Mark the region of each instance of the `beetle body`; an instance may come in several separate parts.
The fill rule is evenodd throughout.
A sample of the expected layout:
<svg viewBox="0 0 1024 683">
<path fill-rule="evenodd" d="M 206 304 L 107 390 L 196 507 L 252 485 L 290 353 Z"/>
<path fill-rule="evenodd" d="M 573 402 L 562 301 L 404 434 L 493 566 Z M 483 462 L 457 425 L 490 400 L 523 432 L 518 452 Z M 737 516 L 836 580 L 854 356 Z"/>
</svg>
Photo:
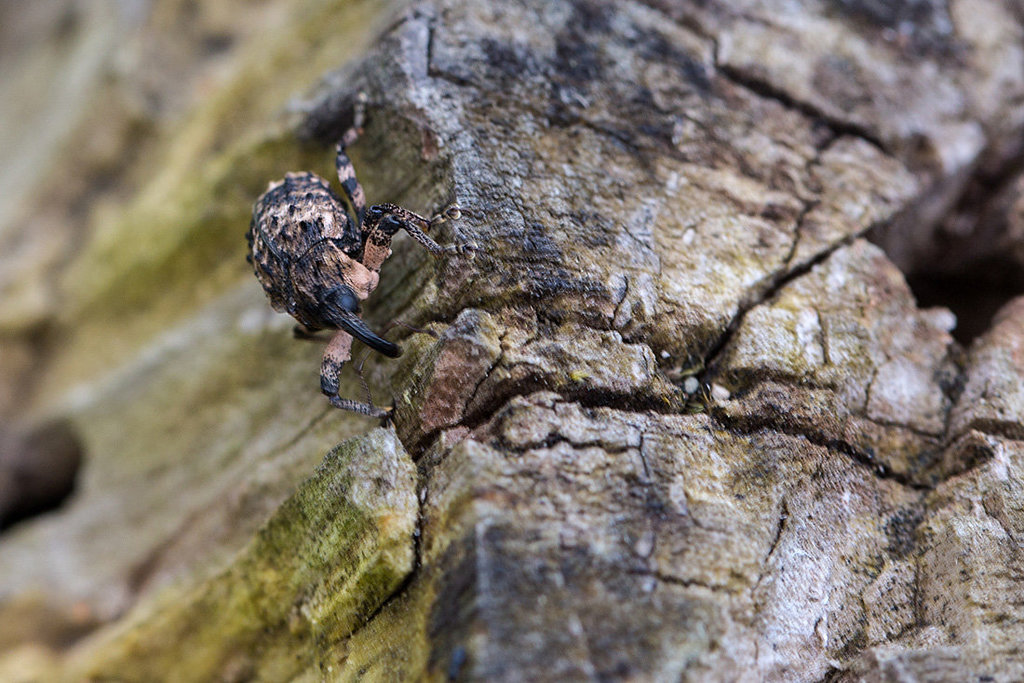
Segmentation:
<svg viewBox="0 0 1024 683">
<path fill-rule="evenodd" d="M 288 173 L 283 180 L 271 183 L 255 204 L 247 238 L 250 249 L 249 260 L 274 309 L 292 315 L 309 332 L 325 329 L 338 330 L 327 345 L 321 366 L 321 389 L 334 406 L 382 418 L 389 413 L 372 405 L 338 397 L 338 377 L 344 363 L 350 359 L 353 336 L 386 356 L 397 357 L 402 349 L 370 330 L 359 316 L 360 305 L 377 287 L 381 265 L 391 253 L 391 240 L 398 230 L 404 230 L 435 256 L 472 251 L 471 244 L 442 247 L 423 232 L 438 223 L 459 216 L 459 209 L 451 208 L 430 220 L 390 203 L 366 208 L 364 193 L 345 150 L 359 135 L 362 117 L 361 100 L 356 111 L 356 126 L 346 132 L 338 146 L 336 160 L 338 176 L 352 213 L 324 179 L 310 172 Z"/>
</svg>

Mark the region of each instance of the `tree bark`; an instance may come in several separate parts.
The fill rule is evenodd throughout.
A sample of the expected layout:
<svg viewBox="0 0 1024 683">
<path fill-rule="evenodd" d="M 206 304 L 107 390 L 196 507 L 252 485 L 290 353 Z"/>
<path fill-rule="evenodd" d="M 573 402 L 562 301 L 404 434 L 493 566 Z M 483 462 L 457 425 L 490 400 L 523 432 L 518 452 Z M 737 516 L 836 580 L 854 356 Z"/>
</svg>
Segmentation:
<svg viewBox="0 0 1024 683">
<path fill-rule="evenodd" d="M 289 479 L 278 477 L 269 519 L 254 536 L 223 534 L 237 555 L 212 560 L 217 531 L 189 525 L 149 529 L 143 559 L 126 555 L 88 600 L 135 582 L 96 635 L 46 664 L 64 677 L 225 679 L 714 680 L 1018 680 L 1024 678 L 1021 543 L 1024 533 L 1023 303 L 1013 300 L 969 347 L 952 337 L 957 318 L 943 307 L 919 308 L 903 274 L 954 263 L 951 234 L 964 244 L 962 263 L 1017 263 L 1024 122 L 1024 58 L 1020 7 L 995 0 L 881 4 L 868 2 L 714 3 L 438 0 L 405 8 L 363 58 L 330 75 L 297 106 L 292 130 L 310 149 L 325 150 L 350 124 L 357 94 L 369 96 L 367 129 L 351 154 L 370 196 L 426 213 L 457 201 L 465 218 L 445 225 L 439 242 L 476 242 L 477 254 L 429 263 L 412 243 L 399 244 L 364 315 L 376 325 L 398 318 L 437 335 L 405 333 L 400 361 L 372 360 L 366 378 L 395 397 L 394 423 L 341 444 L 279 508 Z M 236 423 L 242 444 L 285 433 L 275 407 L 302 425 L 316 412 L 313 355 L 266 341 L 260 352 L 287 353 L 288 382 L 266 377 Z M 353 434 L 367 423 L 333 412 L 312 422 L 307 454 L 339 436 L 322 422 L 339 420 Z M 191 514 L 219 514 L 228 525 L 247 510 L 236 501 L 184 500 Z M 103 484 L 68 512 L 73 529 L 98 508 Z M 245 307 L 219 298 L 185 315 L 214 317 Z M 50 527 L 14 537 L 23 558 Z M 214 357 L 244 364 L 245 352 L 233 346 Z M 177 400 L 156 391 L 143 395 L 158 409 Z M 259 479 L 241 470 L 220 491 Z M 203 360 L 185 368 L 186 378 L 209 370 Z M 73 409 L 86 416 L 110 396 Z M 225 454 L 229 467 L 252 461 Z"/>
</svg>

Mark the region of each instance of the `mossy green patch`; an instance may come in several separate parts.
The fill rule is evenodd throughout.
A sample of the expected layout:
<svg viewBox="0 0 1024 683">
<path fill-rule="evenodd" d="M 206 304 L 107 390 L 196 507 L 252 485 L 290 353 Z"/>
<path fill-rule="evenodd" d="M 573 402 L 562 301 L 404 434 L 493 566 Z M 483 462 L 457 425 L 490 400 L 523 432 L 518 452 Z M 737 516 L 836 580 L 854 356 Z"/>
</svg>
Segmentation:
<svg viewBox="0 0 1024 683">
<path fill-rule="evenodd" d="M 114 632 L 104 633 L 74 656 L 66 673 L 70 679 L 114 677 L 125 680 L 212 680 L 227 679 L 284 680 L 308 668 L 354 631 L 394 592 L 414 566 L 413 538 L 418 511 L 414 465 L 391 430 L 377 429 L 365 437 L 349 440 L 330 453 L 312 478 L 284 503 L 229 568 L 180 597 L 167 597 L 123 622 Z"/>
</svg>

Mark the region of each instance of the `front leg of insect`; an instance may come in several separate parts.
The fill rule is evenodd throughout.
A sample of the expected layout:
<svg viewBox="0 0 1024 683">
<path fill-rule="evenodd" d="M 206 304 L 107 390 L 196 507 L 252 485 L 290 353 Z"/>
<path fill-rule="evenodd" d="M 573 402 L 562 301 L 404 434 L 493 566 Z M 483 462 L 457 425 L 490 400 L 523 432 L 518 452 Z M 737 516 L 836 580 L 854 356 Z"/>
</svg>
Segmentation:
<svg viewBox="0 0 1024 683">
<path fill-rule="evenodd" d="M 362 239 L 364 246 L 362 263 L 369 269 L 376 272 L 391 253 L 390 246 L 394 236 L 400 229 L 405 231 L 436 258 L 451 254 L 471 254 L 476 251 L 477 245 L 470 243 L 442 246 L 429 237 L 424 230 L 429 230 L 441 223 L 461 217 L 461 210 L 457 207 L 451 206 L 430 220 L 393 204 L 383 204 L 370 207 L 366 220 L 362 227 Z"/>
<path fill-rule="evenodd" d="M 425 233 L 434 226 L 459 217 L 459 209 L 451 207 L 430 220 L 390 203 L 366 208 L 365 197 L 345 148 L 356 140 L 363 125 L 365 97 L 357 101 L 354 126 L 341 137 L 336 154 L 337 171 L 346 202 L 333 192 L 326 181 L 312 173 L 288 173 L 283 181 L 273 182 L 256 202 L 248 237 L 251 252 L 248 258 L 274 309 L 292 314 L 304 331 L 335 330 L 325 350 L 321 365 L 321 390 L 335 407 L 374 417 L 387 417 L 389 411 L 370 404 L 339 397 L 341 369 L 350 360 L 353 337 L 388 357 L 400 356 L 401 348 L 372 331 L 360 318 L 360 305 L 378 285 L 381 266 L 391 252 L 391 241 L 396 232 L 403 229 L 436 257 L 448 254 L 467 254 L 475 250 L 475 245 L 440 246 Z"/>
</svg>

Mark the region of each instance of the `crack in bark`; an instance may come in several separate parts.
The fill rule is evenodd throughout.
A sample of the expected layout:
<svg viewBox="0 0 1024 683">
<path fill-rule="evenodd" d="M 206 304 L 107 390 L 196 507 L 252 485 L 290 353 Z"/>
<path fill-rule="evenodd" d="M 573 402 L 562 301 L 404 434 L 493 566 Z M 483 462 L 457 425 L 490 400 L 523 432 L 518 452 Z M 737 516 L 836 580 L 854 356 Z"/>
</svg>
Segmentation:
<svg viewBox="0 0 1024 683">
<path fill-rule="evenodd" d="M 837 662 L 825 662 L 828 666 L 823 677 L 819 679 L 816 683 L 834 683 L 842 673 L 848 669 L 846 667 Z"/>
<path fill-rule="evenodd" d="M 777 549 L 786 525 L 789 515 L 788 504 L 784 496 L 780 503 L 780 508 L 774 536 L 769 546 L 769 548 L 762 563 L 762 568 L 756 581 L 750 590 L 752 599 L 756 601 L 755 594 L 761 585 L 768 572 L 768 564 L 771 558 Z"/>
<path fill-rule="evenodd" d="M 412 567 L 395 589 L 385 597 L 373 611 L 352 628 L 348 638 L 365 627 L 394 602 L 402 598 L 419 575 L 422 567 L 422 542 L 424 518 L 425 518 L 424 509 L 429 481 L 427 474 L 421 467 L 417 466 L 417 515 L 412 535 L 413 553 Z M 396 439 L 401 443 L 401 441 L 396 435 Z"/>
<path fill-rule="evenodd" d="M 871 376 L 865 389 L 865 401 L 859 410 L 851 410 L 850 417 L 864 420 L 872 424 L 885 428 L 902 430 L 921 438 L 934 441 L 937 447 L 942 447 L 945 434 L 945 430 L 937 432 L 932 432 L 907 424 L 870 416 L 869 411 L 875 386 L 880 368 L 890 361 L 892 357 L 886 356 L 883 361 L 873 367 Z"/>
<path fill-rule="evenodd" d="M 624 283 L 622 295 L 616 303 L 612 316 L 612 326 L 615 327 L 615 322 L 619 317 L 620 310 L 622 305 L 626 300 L 628 296 L 630 287 L 630 280 L 628 276 L 624 275 L 623 276 Z"/>
<path fill-rule="evenodd" d="M 880 461 L 871 454 L 842 439 L 829 436 L 821 432 L 805 431 L 788 424 L 783 420 L 762 416 L 734 418 L 724 414 L 721 410 L 715 409 L 708 413 L 719 427 L 729 433 L 740 436 L 747 436 L 767 431 L 805 439 L 810 443 L 844 455 L 853 462 L 867 469 L 877 478 L 893 481 L 911 490 L 920 491 L 931 490 L 934 486 L 913 481 L 908 475 L 893 471 L 888 464 Z"/>
<path fill-rule="evenodd" d="M 644 484 L 646 485 L 650 483 L 650 470 L 646 456 L 645 449 L 645 442 L 646 434 L 645 430 L 641 429 L 639 439 L 638 452 L 644 472 Z"/>
<path fill-rule="evenodd" d="M 803 202 L 804 205 L 795 222 L 792 242 L 789 252 L 783 260 L 782 271 L 793 268 L 792 264 L 797 252 L 802 238 L 802 234 L 805 220 L 810 213 L 820 205 L 820 199 L 807 200 Z"/>
<path fill-rule="evenodd" d="M 822 316 L 817 307 L 813 308 L 818 321 L 819 335 L 819 343 L 822 349 L 823 365 L 827 366 L 832 365 L 831 353 L 831 349 L 827 327 L 828 327 L 828 321 L 826 317 Z"/>
<path fill-rule="evenodd" d="M 1024 441 L 1024 425 L 1019 421 L 1002 420 L 987 418 L 976 418 L 969 423 L 961 430 L 955 434 L 947 434 L 947 443 L 951 445 L 971 431 L 976 431 L 983 435 L 1019 442 Z"/>
<path fill-rule="evenodd" d="M 865 388 L 865 400 L 860 410 L 863 414 L 864 419 L 871 419 L 866 416 L 868 408 L 871 404 L 874 386 L 878 376 L 879 368 L 885 364 L 889 359 L 887 355 L 886 358 L 880 363 L 875 364 L 872 368 L 871 376 L 868 380 L 867 385 Z M 850 414 L 856 416 L 853 410 Z"/>
<path fill-rule="evenodd" d="M 466 416 L 470 415 L 471 408 L 476 402 L 477 396 L 483 384 L 490 378 L 493 373 L 501 364 L 505 357 L 505 345 L 507 337 L 511 329 L 510 327 L 506 327 L 499 339 L 499 352 L 497 357 L 491 364 L 480 379 L 476 384 L 465 404 L 462 417 L 464 421 L 468 421 Z M 533 335 L 524 344 L 534 340 L 537 336 Z"/>
<path fill-rule="evenodd" d="M 515 398 L 527 396 L 541 390 L 547 390 L 558 395 L 562 403 L 574 403 L 587 408 L 607 408 L 627 413 L 640 414 L 649 411 L 665 415 L 681 414 L 680 406 L 657 400 L 658 397 L 643 397 L 630 392 L 618 392 L 611 390 L 603 390 L 592 387 L 583 387 L 579 390 L 550 388 L 544 382 L 538 383 L 530 379 L 518 381 L 510 381 L 509 393 L 499 392 L 488 402 L 466 411 L 459 425 L 474 430 L 489 420 L 502 408 Z M 476 400 L 476 392 L 500 364 L 496 361 L 477 385 L 473 395 L 467 403 L 467 407 L 472 405 Z M 605 331 L 592 326 L 581 324 L 581 328 L 597 331 Z M 529 363 L 516 363 L 512 367 L 533 366 Z M 651 374 L 662 373 L 656 364 Z M 537 339 L 540 335 L 534 335 L 526 343 Z M 501 353 L 499 360 L 505 356 Z"/>
<path fill-rule="evenodd" d="M 568 443 L 573 449 L 596 448 L 601 448 L 606 454 L 613 455 L 637 450 L 637 446 L 626 444 L 614 444 L 597 440 L 581 442 L 576 441 L 556 431 L 543 441 L 530 442 L 519 444 L 510 444 L 502 439 L 501 443 L 513 453 L 523 453 L 535 449 L 550 449 L 561 443 Z M 646 471 L 646 462 L 644 466 Z"/>
<path fill-rule="evenodd" d="M 749 91 L 762 98 L 778 102 L 786 108 L 799 113 L 814 121 L 821 122 L 837 135 L 848 135 L 861 139 L 870 144 L 887 156 L 898 158 L 886 148 L 885 144 L 865 126 L 848 121 L 844 121 L 822 111 L 811 103 L 797 99 L 781 88 L 764 79 L 760 79 L 745 73 L 740 68 L 720 63 L 716 40 L 714 58 L 715 69 L 730 82 Z"/>
<path fill-rule="evenodd" d="M 667 574 L 653 569 L 639 567 L 627 568 L 625 573 L 631 575 L 644 576 L 653 578 L 660 582 L 687 588 L 702 588 L 712 592 L 721 593 L 735 594 L 741 591 L 729 586 L 710 583 L 696 579 L 679 577 Z"/>
<path fill-rule="evenodd" d="M 789 252 L 783 262 L 783 270 L 793 268 L 793 260 L 797 253 L 803 234 L 804 224 L 809 214 L 821 204 L 820 195 L 810 199 L 800 198 L 794 191 L 794 197 L 803 202 L 803 207 L 795 222 L 793 241 Z M 816 147 L 814 156 L 806 161 L 803 168 L 804 181 L 809 180 L 812 176 L 814 167 L 820 165 L 822 156 L 841 135 L 833 131 L 829 137 Z"/>
<path fill-rule="evenodd" d="M 952 363 L 956 369 L 956 375 L 952 382 L 947 384 L 942 382 L 938 383 L 939 387 L 948 402 L 943 411 L 943 441 L 947 445 L 956 441 L 961 435 L 951 435 L 953 414 L 963 394 L 968 377 L 968 372 L 964 355 L 958 342 L 951 340 L 947 347 L 943 363 Z"/>
<path fill-rule="evenodd" d="M 921 585 L 921 578 L 922 574 L 921 565 L 922 553 L 919 552 L 914 555 L 914 576 L 912 586 L 913 622 L 907 627 L 907 633 L 925 624 L 925 611 L 924 596 Z M 921 503 L 922 509 L 926 511 L 926 507 Z"/>
<path fill-rule="evenodd" d="M 716 374 L 714 366 L 720 356 L 732 340 L 748 312 L 770 300 L 784 288 L 795 280 L 805 275 L 832 256 L 836 251 L 851 244 L 862 237 L 875 226 L 871 225 L 844 237 L 826 248 L 805 263 L 790 269 L 784 267 L 766 279 L 768 283 L 764 288 L 748 297 L 742 297 L 738 303 L 736 312 L 704 357 L 703 362 L 706 371 L 701 377 L 701 381 L 710 383 Z"/>
<path fill-rule="evenodd" d="M 799 246 L 806 219 L 821 203 L 820 197 L 804 199 L 793 196 L 802 201 L 803 207 L 794 224 L 793 239 L 788 253 L 782 262 L 782 266 L 763 280 L 763 287 L 754 286 L 754 290 L 741 297 L 737 305 L 737 310 L 721 334 L 703 358 L 703 365 L 707 370 L 701 378 L 702 382 L 710 381 L 712 365 L 731 340 L 747 312 L 767 301 L 788 284 L 826 260 L 839 249 L 850 244 L 872 231 L 881 229 L 882 223 L 873 223 L 839 240 L 825 248 L 802 265 L 792 265 Z M 804 177 L 809 178 L 813 167 L 821 163 L 821 156 L 842 136 L 841 132 L 833 130 L 832 135 L 817 147 L 815 155 L 804 164 Z M 717 64 L 717 43 L 715 60 Z M 890 218 L 883 223 L 891 222 Z"/>
</svg>

